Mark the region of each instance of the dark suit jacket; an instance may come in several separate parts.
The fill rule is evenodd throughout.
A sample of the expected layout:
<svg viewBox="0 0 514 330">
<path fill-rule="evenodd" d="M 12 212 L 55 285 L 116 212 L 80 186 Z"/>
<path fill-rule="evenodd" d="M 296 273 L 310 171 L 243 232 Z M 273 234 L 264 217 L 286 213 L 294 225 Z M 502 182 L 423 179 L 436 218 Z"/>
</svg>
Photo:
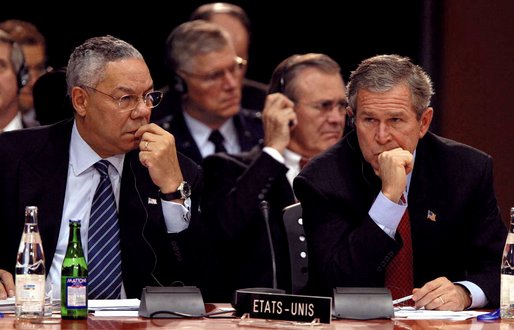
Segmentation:
<svg viewBox="0 0 514 330">
<path fill-rule="evenodd" d="M 69 160 L 69 148 L 73 120 L 67 120 L 50 126 L 8 132 L 0 136 L 0 153 L 5 156 L 0 157 L 0 243 L 0 268 L 13 272 L 24 221 L 24 208 L 28 205 L 39 206 L 39 224 L 46 260 L 46 266 L 49 271 L 55 251 L 59 233 L 64 202 Z M 124 287 L 129 298 L 140 298 L 143 287 L 150 285 L 157 286 L 156 278 L 164 285 L 169 285 L 174 279 L 190 283 L 189 264 L 192 260 L 188 259 L 193 252 L 189 246 L 190 236 L 190 229 L 177 234 L 167 234 L 157 187 L 153 183 L 146 168 L 140 164 L 137 149 L 126 154 L 120 188 L 119 213 Z M 196 225 L 201 174 L 199 167 L 189 159 L 179 154 L 179 161 L 184 178 L 193 186 L 192 200 L 193 204 L 190 227 Z M 155 199 L 158 204 L 148 204 L 149 197 Z"/>
<path fill-rule="evenodd" d="M 260 201 L 267 200 L 270 206 L 269 221 L 276 258 L 278 288 L 286 290 L 290 289 L 289 261 L 286 237 L 282 219 L 282 209 L 295 202 L 291 186 L 286 177 L 287 167 L 275 160 L 257 146 L 249 152 L 236 155 L 220 153 L 206 157 L 203 164 L 205 188 L 202 205 L 202 216 L 210 227 L 208 234 L 216 247 L 212 251 L 209 279 L 205 292 L 218 301 L 227 301 L 236 289 L 252 287 L 264 287 L 271 288 L 273 284 L 272 265 L 270 248 L 265 221 L 259 207 Z"/>
<path fill-rule="evenodd" d="M 420 287 L 427 282 L 443 275 L 453 281 L 468 280 L 482 287 L 492 307 L 499 304 L 500 262 L 507 229 L 501 219 L 493 186 L 492 157 L 471 147 L 429 133 L 418 143 L 408 196 L 408 210 L 412 229 L 414 285 Z M 294 181 L 294 190 L 303 207 L 304 226 L 309 248 L 309 272 L 311 286 L 315 287 L 315 293 L 329 295 L 335 286 L 384 286 L 384 269 L 400 247 L 401 239 L 397 242 L 384 233 L 367 214 L 381 187 L 381 183 L 369 164 L 365 161 L 359 148 L 356 133 L 352 132 L 321 156 L 311 161 Z M 428 219 L 428 211 L 435 213 L 435 222 Z"/>
<path fill-rule="evenodd" d="M 172 94 L 168 97 L 163 99 L 163 104 L 160 104 L 156 110 L 152 114 L 152 121 L 165 129 L 174 135 L 176 142 L 177 150 L 190 158 L 198 164 L 202 163 L 203 159 L 202 155 L 187 126 L 181 108 L 179 96 Z M 263 131 L 261 113 L 255 111 L 242 108 L 238 114 L 233 118 L 241 151 L 248 151 L 263 141 Z"/>
</svg>

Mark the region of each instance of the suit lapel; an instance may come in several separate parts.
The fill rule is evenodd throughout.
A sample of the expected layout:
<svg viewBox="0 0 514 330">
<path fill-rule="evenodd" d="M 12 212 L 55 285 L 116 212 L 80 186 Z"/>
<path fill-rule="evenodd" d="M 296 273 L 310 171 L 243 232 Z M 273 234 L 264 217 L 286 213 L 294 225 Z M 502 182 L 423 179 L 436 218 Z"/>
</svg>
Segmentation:
<svg viewBox="0 0 514 330">
<path fill-rule="evenodd" d="M 173 134 L 175 138 L 178 151 L 184 154 L 195 161 L 197 164 L 201 164 L 202 160 L 202 156 L 199 149 L 194 140 L 188 128 L 183 115 L 182 111 L 177 111 L 177 113 L 172 119 L 169 131 Z"/>
<path fill-rule="evenodd" d="M 252 128 L 245 118 L 245 114 L 250 110 L 242 109 L 237 115 L 233 117 L 234 123 L 238 137 L 239 144 L 241 148 L 241 151 L 248 151 L 260 143 L 263 136 L 262 130 L 262 126 Z"/>
</svg>

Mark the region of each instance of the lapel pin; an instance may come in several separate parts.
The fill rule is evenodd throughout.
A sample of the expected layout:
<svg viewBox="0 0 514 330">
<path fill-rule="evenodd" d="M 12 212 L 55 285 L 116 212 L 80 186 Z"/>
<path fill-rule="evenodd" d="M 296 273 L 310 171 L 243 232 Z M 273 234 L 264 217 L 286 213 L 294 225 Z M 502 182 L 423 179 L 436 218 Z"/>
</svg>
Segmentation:
<svg viewBox="0 0 514 330">
<path fill-rule="evenodd" d="M 156 205 L 157 204 L 157 200 L 153 198 L 148 198 L 148 204 L 152 204 Z"/>
</svg>

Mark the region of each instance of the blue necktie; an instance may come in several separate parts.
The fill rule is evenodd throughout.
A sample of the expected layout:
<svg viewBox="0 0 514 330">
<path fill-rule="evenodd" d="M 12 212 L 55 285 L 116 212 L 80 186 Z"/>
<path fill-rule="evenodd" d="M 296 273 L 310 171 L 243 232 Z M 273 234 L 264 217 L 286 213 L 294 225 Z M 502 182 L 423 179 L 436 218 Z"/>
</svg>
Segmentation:
<svg viewBox="0 0 514 330">
<path fill-rule="evenodd" d="M 120 297 L 120 292 L 122 283 L 121 270 L 121 255 L 118 218 L 115 199 L 110 179 L 108 175 L 108 168 L 110 164 L 107 160 L 101 160 L 93 165 L 100 174 L 101 178 L 94 196 L 91 211 L 88 235 L 88 295 L 89 299 L 116 299 Z"/>
</svg>

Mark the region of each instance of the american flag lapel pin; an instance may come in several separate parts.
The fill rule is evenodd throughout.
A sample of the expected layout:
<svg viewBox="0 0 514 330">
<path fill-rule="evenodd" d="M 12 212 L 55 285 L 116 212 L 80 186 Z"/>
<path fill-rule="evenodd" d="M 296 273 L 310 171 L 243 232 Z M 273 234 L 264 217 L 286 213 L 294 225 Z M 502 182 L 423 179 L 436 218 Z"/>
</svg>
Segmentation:
<svg viewBox="0 0 514 330">
<path fill-rule="evenodd" d="M 429 210 L 428 209 L 427 215 L 427 219 L 434 222 L 436 221 L 436 215 L 433 211 Z"/>
<path fill-rule="evenodd" d="M 148 204 L 155 204 L 155 205 L 157 204 L 157 200 L 153 198 L 151 198 L 149 196 L 148 200 Z"/>
</svg>

